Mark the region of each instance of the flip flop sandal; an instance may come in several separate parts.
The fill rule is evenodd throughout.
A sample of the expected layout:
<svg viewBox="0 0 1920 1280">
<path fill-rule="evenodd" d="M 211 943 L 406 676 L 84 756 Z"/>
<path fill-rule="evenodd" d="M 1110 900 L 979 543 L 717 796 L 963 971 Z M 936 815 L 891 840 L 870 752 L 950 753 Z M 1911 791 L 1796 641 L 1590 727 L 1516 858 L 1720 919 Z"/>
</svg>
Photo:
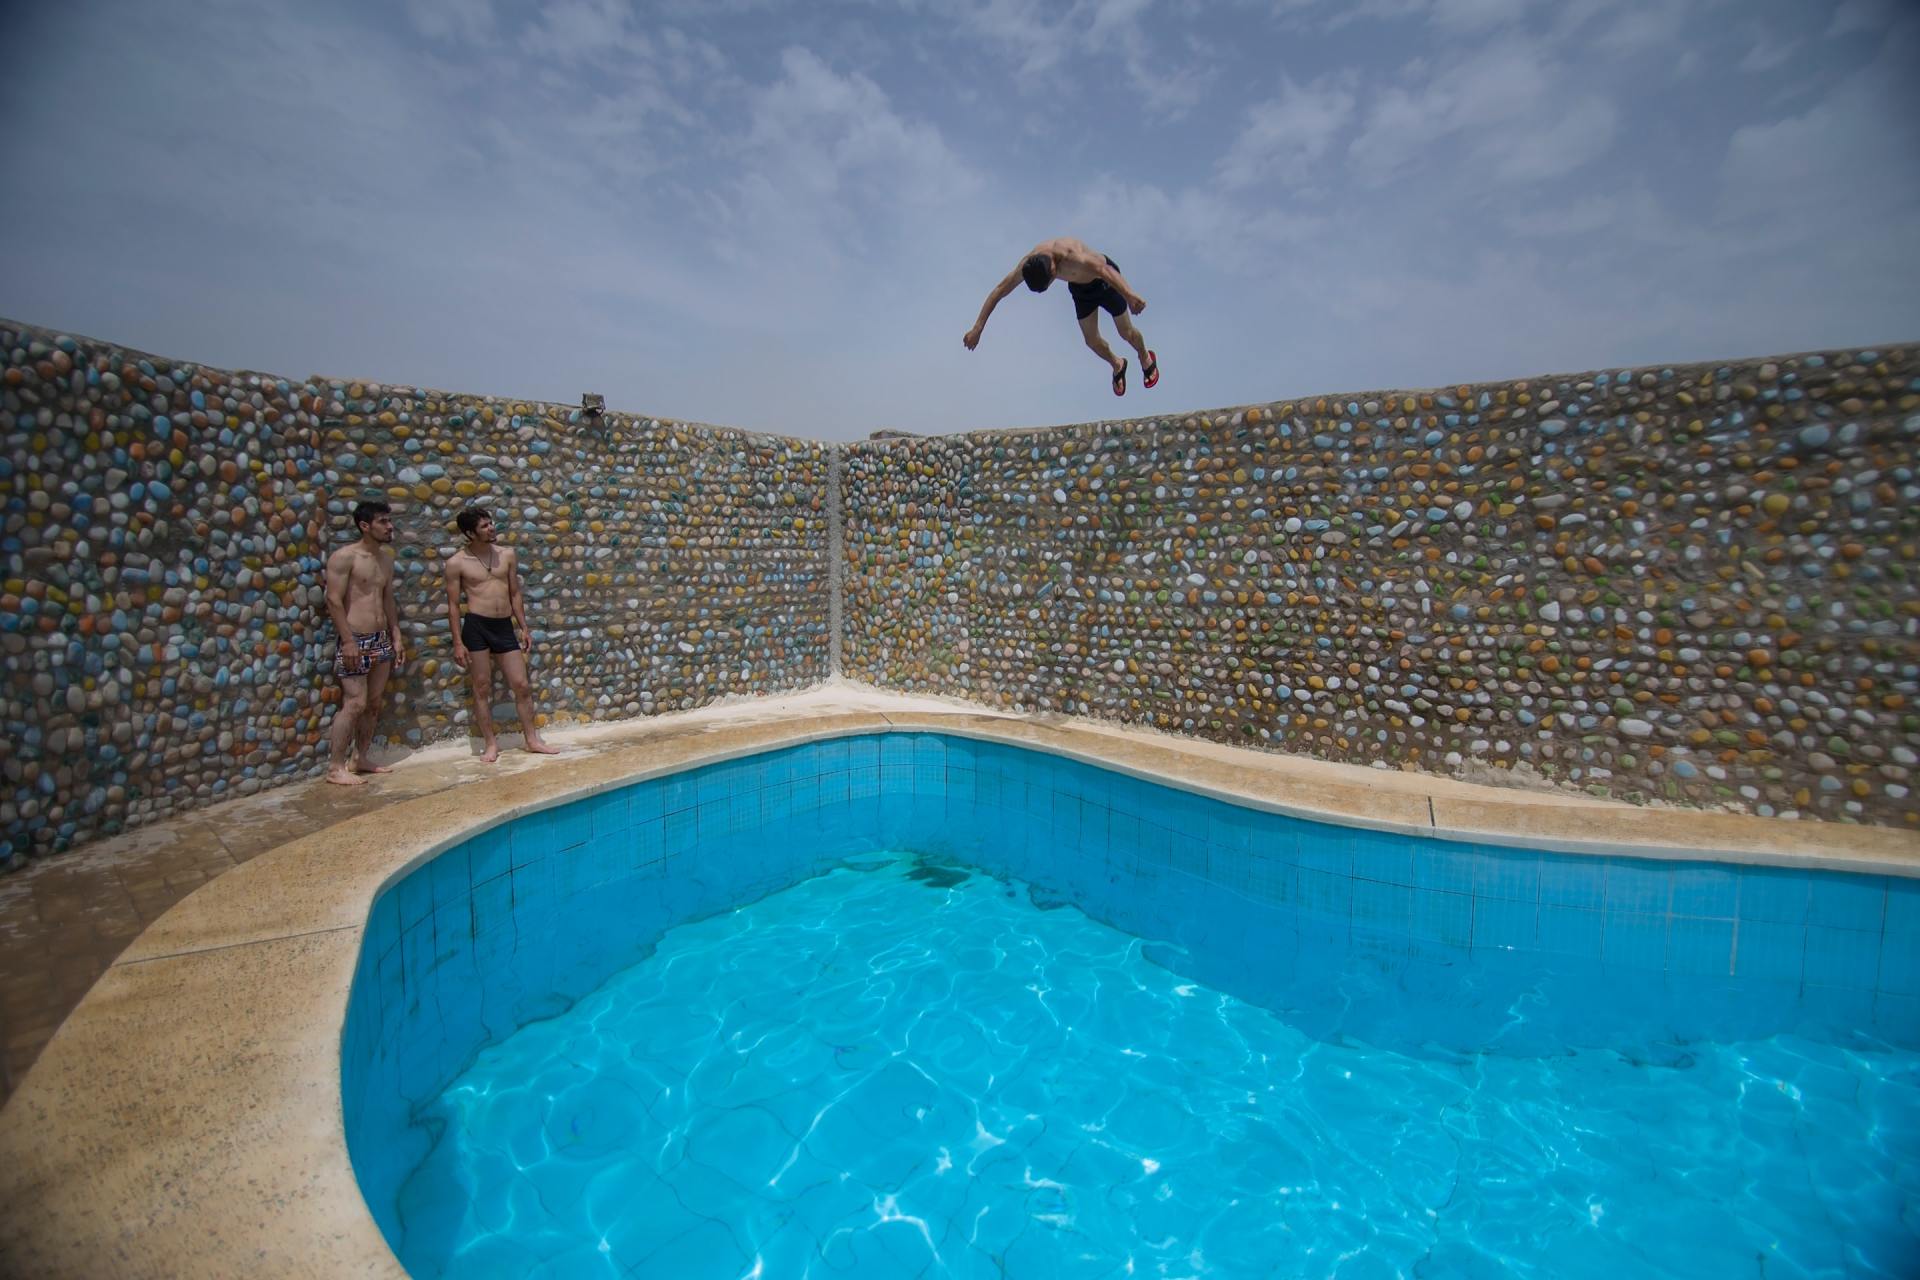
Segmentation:
<svg viewBox="0 0 1920 1280">
<path fill-rule="evenodd" d="M 1126 379 L 1129 362 L 1123 359 L 1123 363 L 1119 371 L 1113 374 L 1112 381 L 1113 393 L 1117 396 L 1124 396 L 1126 389 Z"/>
<path fill-rule="evenodd" d="M 1142 371 L 1144 375 L 1143 386 L 1150 389 L 1156 385 L 1159 379 L 1159 373 L 1156 353 L 1150 350 L 1143 361 Z"/>
</svg>

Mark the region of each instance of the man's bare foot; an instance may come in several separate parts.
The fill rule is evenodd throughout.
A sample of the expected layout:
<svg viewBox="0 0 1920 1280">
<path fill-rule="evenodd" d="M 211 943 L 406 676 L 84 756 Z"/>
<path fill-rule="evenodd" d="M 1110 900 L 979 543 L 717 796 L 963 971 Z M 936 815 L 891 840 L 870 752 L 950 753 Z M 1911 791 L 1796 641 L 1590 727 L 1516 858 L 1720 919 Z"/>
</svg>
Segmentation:
<svg viewBox="0 0 1920 1280">
<path fill-rule="evenodd" d="M 353 766 L 353 772 L 360 774 L 387 774 L 393 772 L 390 767 L 378 764 L 368 760 L 359 760 Z"/>
<path fill-rule="evenodd" d="M 325 778 L 327 782 L 339 785 L 365 785 L 368 779 L 358 776 L 343 767 L 336 767 L 329 770 Z"/>
<path fill-rule="evenodd" d="M 479 758 L 479 763 L 488 764 L 496 762 L 501 752 L 497 743 L 489 743 L 483 753 Z"/>
<path fill-rule="evenodd" d="M 529 737 L 525 743 L 525 748 L 529 753 L 540 754 L 560 754 L 559 749 L 549 745 L 539 739 Z"/>
</svg>

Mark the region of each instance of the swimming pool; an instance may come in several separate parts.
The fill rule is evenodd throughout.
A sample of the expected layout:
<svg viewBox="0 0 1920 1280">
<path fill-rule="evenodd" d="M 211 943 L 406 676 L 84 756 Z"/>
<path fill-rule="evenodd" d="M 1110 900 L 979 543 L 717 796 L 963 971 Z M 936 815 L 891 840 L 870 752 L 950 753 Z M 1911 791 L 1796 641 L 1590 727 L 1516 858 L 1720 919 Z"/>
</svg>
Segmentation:
<svg viewBox="0 0 1920 1280">
<path fill-rule="evenodd" d="M 405 1263 L 431 1275 L 444 1259 L 409 1255 L 401 1195 L 459 1120 L 453 1084 L 492 1056 L 565 1023 L 684 937 L 674 927 L 833 883 L 828 874 L 877 851 L 905 850 L 959 864 L 971 883 L 1005 882 L 1048 916 L 1133 937 L 1135 969 L 1193 989 L 1321 1060 L 1351 1053 L 1362 1080 L 1387 1061 L 1524 1087 L 1514 1064 L 1554 1065 L 1576 1112 L 1583 1080 L 1619 1100 L 1598 1062 L 1649 1074 L 1649 1098 L 1713 1098 L 1697 1083 L 1753 1062 L 1755 1084 L 1808 1098 L 1799 1071 L 1773 1068 L 1784 1045 L 1826 1084 L 1796 1123 L 1913 1151 L 1915 1050 L 1920 1044 L 1920 896 L 1908 879 L 1721 864 L 1546 853 L 1446 841 L 1431 834 L 1331 826 L 1235 805 L 1041 752 L 949 734 L 894 732 L 814 742 L 650 780 L 535 814 L 469 837 L 383 892 L 366 927 L 341 1049 L 348 1145 L 369 1207 Z M 1916 1192 L 1840 1159 L 1768 1151 L 1765 1165 L 1864 1194 L 1880 1252 L 1902 1246 L 1895 1202 Z M 1837 1123 L 1824 1100 L 1829 1091 L 1872 1098 L 1859 1128 Z M 1518 1190 L 1504 1210 L 1517 1220 L 1558 1199 L 1556 1189 Z M 1386 1093 L 1358 1091 L 1351 1098 L 1353 1131 L 1364 1130 Z M 1338 1123 L 1311 1143 L 1310 1161 L 1342 1148 Z M 1168 1085 L 1184 1097 L 1211 1073 L 1202 1054 L 1199 1075 Z M 821 1274 L 869 1274 L 850 1255 Z M 1862 1230 L 1854 1217 L 1827 1209 L 1826 1222 Z M 1179 1057 L 1180 1040 L 1145 1035 Z M 1354 1176 L 1379 1156 L 1354 1155 Z M 611 1275 L 620 1259 L 596 1254 Z"/>
</svg>

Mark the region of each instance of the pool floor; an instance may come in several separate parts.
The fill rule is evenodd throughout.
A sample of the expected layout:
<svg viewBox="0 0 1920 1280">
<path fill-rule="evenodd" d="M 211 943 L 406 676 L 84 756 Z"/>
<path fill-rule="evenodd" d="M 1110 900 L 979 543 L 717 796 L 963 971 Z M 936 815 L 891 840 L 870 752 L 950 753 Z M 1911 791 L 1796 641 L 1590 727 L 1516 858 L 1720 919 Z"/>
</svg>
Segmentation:
<svg viewBox="0 0 1920 1280">
<path fill-rule="evenodd" d="M 436 1140 L 399 1192 L 400 1259 L 415 1276 L 770 1277 L 1469 1276 L 1913 1275 L 1920 1249 L 1920 1054 L 1835 1048 L 1794 1038 L 1691 1048 L 1666 1066 L 1592 1048 L 1521 1057 L 1413 1051 L 1314 1039 L 1267 1011 L 1186 980 L 1142 954 L 1153 949 L 1066 906 L 1042 909 L 1022 884 L 900 855 L 825 874 L 739 910 L 671 929 L 652 954 L 564 1012 L 490 1047 L 415 1118 Z"/>
</svg>

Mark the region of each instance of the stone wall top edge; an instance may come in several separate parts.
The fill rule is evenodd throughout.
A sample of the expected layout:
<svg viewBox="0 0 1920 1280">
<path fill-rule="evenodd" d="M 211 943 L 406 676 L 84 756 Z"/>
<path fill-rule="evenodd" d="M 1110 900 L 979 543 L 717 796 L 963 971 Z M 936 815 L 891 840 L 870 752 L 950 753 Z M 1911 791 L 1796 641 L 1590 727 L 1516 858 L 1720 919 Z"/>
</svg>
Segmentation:
<svg viewBox="0 0 1920 1280">
<path fill-rule="evenodd" d="M 849 445 L 862 450 L 883 451 L 898 447 L 916 447 L 935 442 L 963 443 L 1013 437 L 1058 435 L 1075 432 L 1107 432 L 1173 425 L 1188 419 L 1207 419 L 1286 404 L 1297 406 L 1317 400 L 1339 401 L 1374 400 L 1408 396 L 1457 395 L 1464 388 L 1469 392 L 1593 379 L 1601 374 L 1639 375 L 1653 373 L 1680 377 L 1727 368 L 1851 356 L 1863 351 L 1920 356 L 1920 339 L 1883 344 L 1860 344 L 1803 351 L 1678 362 L 1608 365 L 1580 371 L 1543 373 L 1433 386 L 1314 392 L 1236 404 L 1179 410 L 1125 419 L 1099 419 L 1073 423 L 971 428 L 954 432 L 861 440 Z"/>
<path fill-rule="evenodd" d="M 50 343 L 65 338 L 78 345 L 106 350 L 126 359 L 156 361 L 171 367 L 183 367 L 238 379 L 251 378 L 282 382 L 292 386 L 345 386 L 358 383 L 388 390 L 457 401 L 504 401 L 567 415 L 578 410 L 579 406 L 520 396 L 457 391 L 416 384 L 315 373 L 297 377 L 270 371 L 225 367 L 187 358 L 162 355 L 108 340 L 62 329 L 50 328 L 0 316 L 0 332 L 12 331 Z M 679 428 L 704 433 L 826 448 L 835 443 L 816 438 L 609 408 L 608 417 L 636 422 L 650 421 L 666 428 Z"/>
</svg>

